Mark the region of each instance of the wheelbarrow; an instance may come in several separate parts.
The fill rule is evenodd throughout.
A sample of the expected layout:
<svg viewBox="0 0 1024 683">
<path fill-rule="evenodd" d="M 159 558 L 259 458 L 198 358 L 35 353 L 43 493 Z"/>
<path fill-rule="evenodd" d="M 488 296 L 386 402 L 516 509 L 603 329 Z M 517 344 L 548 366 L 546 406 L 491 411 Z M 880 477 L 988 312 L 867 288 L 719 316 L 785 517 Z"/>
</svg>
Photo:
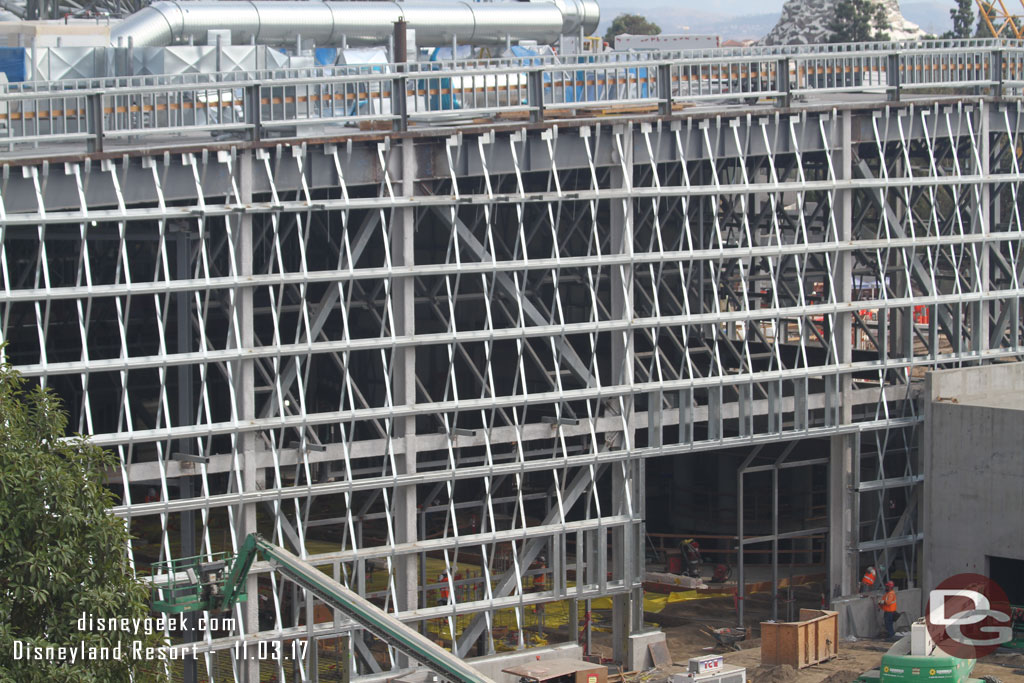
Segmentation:
<svg viewBox="0 0 1024 683">
<path fill-rule="evenodd" d="M 736 650 L 740 650 L 738 643 L 746 639 L 748 630 L 744 627 L 724 627 L 715 629 L 706 626 L 703 631 L 714 638 L 718 646 L 728 649 Z"/>
</svg>

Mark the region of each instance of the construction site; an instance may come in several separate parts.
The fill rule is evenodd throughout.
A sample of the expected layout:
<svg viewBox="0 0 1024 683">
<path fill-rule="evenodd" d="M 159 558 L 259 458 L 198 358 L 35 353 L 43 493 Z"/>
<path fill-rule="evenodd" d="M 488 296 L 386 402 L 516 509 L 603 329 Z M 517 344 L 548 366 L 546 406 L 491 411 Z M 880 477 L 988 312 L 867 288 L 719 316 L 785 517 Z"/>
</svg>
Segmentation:
<svg viewBox="0 0 1024 683">
<path fill-rule="evenodd" d="M 0 332 L 6 362 L 62 398 L 74 431 L 119 456 L 108 482 L 134 540 L 123 552 L 154 589 L 154 610 L 205 616 L 204 628 L 165 632 L 173 650 L 197 654 L 167 663 L 173 681 L 392 681 L 637 683 L 691 675 L 690 659 L 716 654 L 722 683 L 931 680 L 864 676 L 890 649 L 879 601 L 892 581 L 907 642 L 936 585 L 963 571 L 991 577 L 1014 605 L 1024 605 L 1023 409 L 1024 179 L 1024 44 L 1014 35 L 983 39 L 619 51 L 592 39 L 601 13 L 594 0 L 510 2 L 202 2 L 108 6 L 109 13 L 52 23 L 58 4 L 29 2 L 18 21 L 0 22 L 5 83 L 0 94 Z M 769 631 L 828 618 L 827 653 L 786 670 L 766 663 Z M 1024 610 L 1013 611 L 1014 641 L 947 680 L 1024 680 Z"/>
</svg>

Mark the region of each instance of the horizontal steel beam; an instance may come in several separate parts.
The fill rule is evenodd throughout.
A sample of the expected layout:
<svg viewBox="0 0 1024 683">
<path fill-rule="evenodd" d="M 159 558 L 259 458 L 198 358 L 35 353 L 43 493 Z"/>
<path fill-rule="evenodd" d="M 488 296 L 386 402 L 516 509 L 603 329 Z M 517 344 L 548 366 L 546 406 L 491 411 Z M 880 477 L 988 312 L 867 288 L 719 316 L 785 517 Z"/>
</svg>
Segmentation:
<svg viewBox="0 0 1024 683">
<path fill-rule="evenodd" d="M 550 471 L 554 468 L 588 467 L 638 458 L 647 458 L 773 443 L 791 438 L 826 438 L 838 434 L 866 432 L 916 424 L 922 421 L 924 417 L 911 417 L 875 420 L 839 426 L 815 427 L 747 436 L 727 437 L 708 441 L 593 453 L 501 464 L 380 477 L 364 480 L 320 483 L 292 487 L 212 495 L 207 497 L 117 506 L 109 511 L 120 517 L 135 517 L 200 509 L 210 506 L 226 506 L 260 502 L 264 500 L 283 500 L 323 495 L 341 494 L 476 478 Z"/>
<path fill-rule="evenodd" d="M 774 535 L 767 535 L 747 537 L 742 540 L 741 545 L 749 545 L 763 543 L 777 540 L 781 540 L 827 534 L 829 531 L 829 527 L 816 527 L 814 528 L 804 529 L 781 533 Z"/>
<path fill-rule="evenodd" d="M 859 492 L 873 491 L 901 487 L 913 486 L 924 481 L 924 475 L 922 474 L 908 476 L 887 478 L 860 482 L 856 486 L 856 490 Z"/>
<path fill-rule="evenodd" d="M 913 545 L 920 542 L 924 539 L 924 534 L 920 532 L 919 533 L 891 538 L 886 538 L 875 540 L 862 542 L 855 548 L 860 552 L 867 552 L 880 550 L 889 548 Z"/>
<path fill-rule="evenodd" d="M 92 441 L 98 445 L 108 447 L 199 437 L 206 437 L 282 429 L 301 429 L 312 426 L 369 420 L 394 419 L 432 413 L 497 410 L 519 406 L 528 400 L 531 405 L 552 404 L 574 401 L 606 401 L 643 393 L 711 388 L 830 376 L 867 372 L 883 372 L 921 367 L 932 367 L 946 359 L 978 362 L 1018 356 L 1021 351 L 1014 349 L 986 349 L 974 351 L 923 357 L 860 361 L 799 368 L 734 373 L 730 375 L 643 382 L 626 385 L 553 391 L 489 398 L 452 400 L 432 403 L 375 407 L 248 420 L 237 420 L 178 427 L 169 427 L 93 436 Z"/>
<path fill-rule="evenodd" d="M 417 434 L 417 452 L 443 451 L 452 448 L 480 447 L 550 439 L 554 436 L 569 438 L 621 430 L 621 418 L 616 416 L 584 420 L 578 425 L 559 425 L 558 430 L 546 423 L 539 423 L 490 428 L 472 436 L 459 436 L 451 439 L 445 434 Z M 270 450 L 257 450 L 249 464 L 257 469 L 343 461 L 385 456 L 389 453 L 400 454 L 405 452 L 404 439 L 379 439 L 358 440 L 346 444 L 324 443 L 325 450 L 301 455 L 297 449 L 279 449 L 276 459 Z M 140 482 L 198 474 L 197 468 L 189 464 L 166 461 L 131 463 L 126 474 L 130 482 Z M 850 395 L 851 405 L 867 405 L 904 398 L 907 390 L 901 386 L 884 387 L 884 399 L 877 388 L 853 390 Z M 213 454 L 205 470 L 207 475 L 234 471 L 233 455 L 229 453 Z M 768 414 L 770 405 L 766 399 L 755 399 L 745 409 L 745 414 L 759 416 Z M 662 427 L 679 424 L 678 408 L 660 410 L 659 421 Z M 721 419 L 737 418 L 740 413 L 739 402 L 726 402 L 721 407 Z M 693 423 L 707 422 L 708 405 L 698 405 L 689 409 Z M 825 393 L 813 393 L 807 397 L 808 410 L 822 409 L 826 404 Z M 791 395 L 778 399 L 777 411 L 788 412 L 794 410 L 795 400 Z M 649 412 L 637 411 L 633 418 L 637 429 L 647 429 L 649 422 Z M 500 462 L 517 456 L 492 454 L 478 458 L 481 463 L 488 457 L 494 462 Z M 794 465 L 785 462 L 781 467 L 803 466 L 804 460 Z M 464 458 L 461 463 L 474 462 Z M 756 472 L 759 467 L 747 469 Z"/>
<path fill-rule="evenodd" d="M 109 372 L 231 362 L 247 359 L 274 359 L 284 356 L 385 350 L 414 347 L 545 338 L 557 335 L 585 335 L 597 333 L 612 333 L 742 322 L 769 322 L 810 317 L 843 315 L 866 309 L 889 310 L 920 306 L 950 305 L 977 302 L 1001 301 L 1008 298 L 1024 297 L 1024 287 L 1010 289 L 868 300 L 783 307 L 632 318 L 627 320 L 614 319 L 597 321 L 395 336 L 212 350 L 189 353 L 19 365 L 15 368 L 25 377 Z M 837 370 L 837 365 L 811 369 L 813 374 Z M 891 358 L 890 365 L 901 364 L 897 358 Z"/>
<path fill-rule="evenodd" d="M 786 257 L 900 250 L 933 247 L 949 248 L 1008 243 L 1024 240 L 1024 230 L 1002 231 L 878 239 L 858 239 L 842 242 L 829 241 L 763 246 L 660 251 L 528 259 L 501 259 L 438 264 L 259 274 L 244 277 L 230 276 L 213 276 L 208 278 L 124 283 L 100 285 L 13 289 L 0 292 L 0 304 L 66 300 L 90 300 L 108 297 L 204 292 L 244 288 L 268 288 L 317 284 L 347 284 L 353 282 L 405 277 L 441 277 L 454 275 L 493 275 L 540 271 L 567 271 L 590 268 L 605 269 L 626 265 L 677 264 L 729 260 L 782 259 Z M 16 239 L 16 233 L 10 233 L 8 239 Z M 33 229 L 32 239 L 38 235 Z"/>
<path fill-rule="evenodd" d="M 828 458 L 814 458 L 814 459 L 794 461 L 789 461 L 776 465 L 774 464 L 753 466 L 743 469 L 743 474 L 765 471 L 790 469 L 811 466 L 826 465 L 830 462 Z"/>
<path fill-rule="evenodd" d="M 94 222 L 129 222 L 163 220 L 223 219 L 245 215 L 266 215 L 320 211 L 365 210 L 372 211 L 426 207 L 515 205 L 536 202 L 575 201 L 583 203 L 631 198 L 635 200 L 665 198 L 717 197 L 724 192 L 732 194 L 777 194 L 797 191 L 806 193 L 845 190 L 867 190 L 962 186 L 970 185 L 985 186 L 1024 181 L 1024 173 L 990 173 L 985 175 L 967 174 L 952 176 L 937 176 L 810 180 L 795 182 L 776 182 L 646 187 L 582 189 L 566 193 L 548 192 L 477 194 L 462 194 L 458 197 L 439 195 L 418 195 L 411 197 L 384 195 L 378 197 L 311 200 L 282 200 L 271 202 L 205 204 L 201 207 L 125 208 L 113 210 L 8 213 L 0 219 L 0 225 L 34 227 L 41 223 L 52 224 L 88 224 Z"/>
</svg>

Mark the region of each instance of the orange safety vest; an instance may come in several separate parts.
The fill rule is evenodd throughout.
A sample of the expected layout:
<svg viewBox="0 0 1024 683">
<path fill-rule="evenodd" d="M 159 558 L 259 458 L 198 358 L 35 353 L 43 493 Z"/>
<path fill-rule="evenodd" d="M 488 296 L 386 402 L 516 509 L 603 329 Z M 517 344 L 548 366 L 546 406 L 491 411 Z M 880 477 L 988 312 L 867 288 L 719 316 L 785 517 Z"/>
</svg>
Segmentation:
<svg viewBox="0 0 1024 683">
<path fill-rule="evenodd" d="M 447 578 L 445 575 L 440 575 L 439 580 L 443 584 L 440 590 L 440 595 L 443 600 L 447 600 L 449 596 L 449 590 Z"/>
<path fill-rule="evenodd" d="M 874 585 L 875 581 L 875 575 L 870 572 L 866 572 L 861 581 L 861 582 L 870 587 Z"/>
<path fill-rule="evenodd" d="M 894 590 L 890 590 L 884 595 L 882 608 L 883 612 L 897 612 L 897 605 L 896 594 Z"/>
<path fill-rule="evenodd" d="M 533 583 L 536 588 L 543 588 L 544 582 L 544 573 L 539 573 L 534 575 L 533 579 Z M 546 569 L 546 565 L 542 564 L 540 568 L 542 570 Z"/>
</svg>

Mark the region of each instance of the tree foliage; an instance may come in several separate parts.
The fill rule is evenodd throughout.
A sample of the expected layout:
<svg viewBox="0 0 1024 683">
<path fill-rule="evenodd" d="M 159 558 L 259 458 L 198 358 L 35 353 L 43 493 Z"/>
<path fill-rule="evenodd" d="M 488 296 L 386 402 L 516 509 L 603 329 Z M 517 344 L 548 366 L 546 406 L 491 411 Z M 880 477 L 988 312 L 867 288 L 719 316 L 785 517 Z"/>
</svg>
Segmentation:
<svg viewBox="0 0 1024 683">
<path fill-rule="evenodd" d="M 994 6 L 992 3 L 984 2 L 982 4 L 985 8 L 985 12 L 979 11 L 978 13 L 977 26 L 975 36 L 980 38 L 993 37 L 993 33 L 985 19 L 985 13 L 990 17 L 994 17 Z"/>
<path fill-rule="evenodd" d="M 656 24 L 647 20 L 645 17 L 634 14 L 621 14 L 614 19 L 604 37 L 604 41 L 612 45 L 615 37 L 621 34 L 640 35 L 656 35 L 661 33 L 661 28 Z"/>
<path fill-rule="evenodd" d="M 156 663 L 132 659 L 132 640 L 146 640 L 146 636 L 119 630 L 79 631 L 80 616 L 147 618 L 148 590 L 134 578 L 125 553 L 129 537 L 125 524 L 105 511 L 116 502 L 104 483 L 105 470 L 118 464 L 115 457 L 80 437 L 65 438 L 66 418 L 58 398 L 52 392 L 38 387 L 25 391 L 25 381 L 7 363 L 0 363 L 0 679 L 31 683 L 103 681 L 158 680 Z M 123 658 L 68 662 L 69 654 L 36 660 L 16 659 L 16 642 L 23 647 L 108 647 L 112 656 L 119 643 Z"/>
<path fill-rule="evenodd" d="M 974 5 L 974 0 L 957 0 L 957 8 L 949 10 L 949 12 L 953 25 L 952 31 L 946 34 L 946 37 L 961 39 L 973 37 L 973 25 L 975 20 Z"/>
<path fill-rule="evenodd" d="M 829 42 L 837 43 L 850 42 L 885 41 L 890 39 L 887 32 L 890 28 L 885 8 L 882 4 L 868 0 L 840 0 L 836 5 L 835 15 L 827 27 L 830 32 Z"/>
</svg>

